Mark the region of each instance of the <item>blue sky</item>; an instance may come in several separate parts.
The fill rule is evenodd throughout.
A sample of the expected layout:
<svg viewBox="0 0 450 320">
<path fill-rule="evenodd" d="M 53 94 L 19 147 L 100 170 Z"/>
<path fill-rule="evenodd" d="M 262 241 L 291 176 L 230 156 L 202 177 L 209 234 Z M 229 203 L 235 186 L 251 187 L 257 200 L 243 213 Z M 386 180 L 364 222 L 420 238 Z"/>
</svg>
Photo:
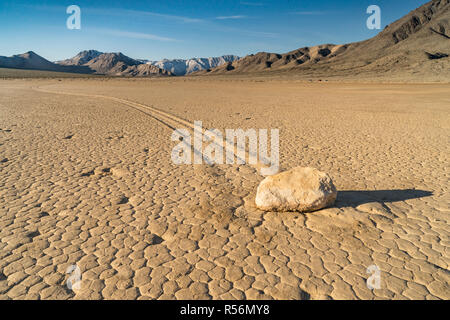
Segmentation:
<svg viewBox="0 0 450 320">
<path fill-rule="evenodd" d="M 154 60 L 165 58 L 184 58 L 218 56 L 225 54 L 243 55 L 264 51 L 283 53 L 297 48 L 325 43 L 345 43 L 367 39 L 377 34 L 381 30 L 368 30 L 365 23 L 369 15 L 365 12 L 368 6 L 374 4 L 380 6 L 382 13 L 382 28 L 423 4 L 427 0 L 318 0 L 314 1 L 296 0 L 230 0 L 226 1 L 206 0 L 139 0 L 135 1 L 111 0 L 107 1 L 91 0 L 52 0 L 44 1 L 0 0 L 0 55 L 8 56 L 32 50 L 50 60 L 57 60 L 71 57 L 83 50 L 94 49 L 105 52 L 122 52 L 130 57 Z M 69 16 L 66 12 L 66 8 L 73 4 L 81 7 L 81 30 L 68 30 L 65 22 Z"/>
</svg>

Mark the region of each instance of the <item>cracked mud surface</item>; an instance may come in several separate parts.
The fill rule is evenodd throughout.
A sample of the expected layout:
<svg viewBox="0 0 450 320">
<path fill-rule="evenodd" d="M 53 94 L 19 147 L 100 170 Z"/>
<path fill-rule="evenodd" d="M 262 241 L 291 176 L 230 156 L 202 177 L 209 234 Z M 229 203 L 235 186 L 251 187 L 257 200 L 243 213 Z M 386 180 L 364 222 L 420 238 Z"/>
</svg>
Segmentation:
<svg viewBox="0 0 450 320">
<path fill-rule="evenodd" d="M 9 80 L 0 82 L 0 295 L 3 299 L 450 299 L 449 182 L 450 91 L 448 85 L 309 84 L 285 81 L 171 79 L 150 81 L 130 80 L 62 80 Z M 205 128 L 280 128 L 280 167 L 312 166 L 329 173 L 340 191 L 334 207 L 309 214 L 261 212 L 253 204 L 256 188 L 263 177 L 252 166 L 175 166 L 170 160 L 172 127 L 180 128 L 201 119 Z M 67 289 L 67 267 L 77 264 L 82 274 L 81 289 L 73 291 Z M 381 271 L 381 289 L 368 290 L 366 268 L 375 264 Z"/>
</svg>

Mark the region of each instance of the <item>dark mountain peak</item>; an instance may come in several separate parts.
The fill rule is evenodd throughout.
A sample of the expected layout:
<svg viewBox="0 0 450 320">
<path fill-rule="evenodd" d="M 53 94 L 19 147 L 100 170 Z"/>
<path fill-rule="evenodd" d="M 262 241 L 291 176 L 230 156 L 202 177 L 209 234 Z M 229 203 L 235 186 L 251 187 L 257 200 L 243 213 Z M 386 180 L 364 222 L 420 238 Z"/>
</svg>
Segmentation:
<svg viewBox="0 0 450 320">
<path fill-rule="evenodd" d="M 72 58 L 61 61 L 56 62 L 61 65 L 65 65 L 80 66 L 85 64 L 102 54 L 103 53 L 96 50 L 86 50 L 79 52 L 77 55 Z"/>
<path fill-rule="evenodd" d="M 25 58 L 39 58 L 44 59 L 33 51 L 29 51 L 27 52 L 26 52 L 22 54 L 17 55 L 17 56 Z"/>
<path fill-rule="evenodd" d="M 102 54 L 102 52 L 92 49 L 88 50 L 85 50 L 80 52 L 79 54 Z"/>
<path fill-rule="evenodd" d="M 29 62 L 34 64 L 36 63 L 40 64 L 41 63 L 48 65 L 52 64 L 52 63 L 41 56 L 32 51 L 28 51 L 28 52 L 14 56 L 12 57 L 16 57 L 25 61 L 29 61 Z"/>
</svg>

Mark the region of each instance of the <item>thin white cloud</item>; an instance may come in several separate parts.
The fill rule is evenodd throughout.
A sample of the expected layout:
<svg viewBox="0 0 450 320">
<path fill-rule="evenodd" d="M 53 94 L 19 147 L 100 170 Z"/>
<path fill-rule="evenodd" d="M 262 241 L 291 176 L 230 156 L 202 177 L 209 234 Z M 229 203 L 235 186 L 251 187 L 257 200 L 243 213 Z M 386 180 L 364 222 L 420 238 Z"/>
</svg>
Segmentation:
<svg viewBox="0 0 450 320">
<path fill-rule="evenodd" d="M 295 11 L 297 12 L 292 12 L 289 14 L 298 15 L 323 15 L 327 13 L 328 12 L 322 11 Z"/>
<path fill-rule="evenodd" d="M 128 10 L 121 10 L 119 11 L 124 11 L 128 13 L 133 15 L 150 16 L 158 17 L 167 19 L 172 20 L 174 20 L 186 23 L 196 23 L 205 21 L 201 19 L 188 17 L 165 14 L 164 14 L 148 11 Z"/>
<path fill-rule="evenodd" d="M 125 15 L 138 16 L 151 16 L 163 18 L 176 21 L 188 23 L 193 23 L 202 22 L 205 20 L 194 18 L 174 15 L 158 13 L 157 12 L 134 10 L 129 9 L 111 8 L 99 8 L 80 6 L 82 14 L 84 13 L 98 15 L 112 15 L 121 16 Z M 36 10 L 51 11 L 60 11 L 64 12 L 67 7 L 63 6 L 41 5 L 24 5 L 24 7 L 31 8 Z"/>
<path fill-rule="evenodd" d="M 184 23 L 196 23 L 201 22 L 204 20 L 195 18 L 173 15 L 168 14 L 164 14 L 150 11 L 145 11 L 126 9 L 119 9 L 113 8 L 109 9 L 87 8 L 86 7 L 85 12 L 87 13 L 99 15 L 113 15 L 122 16 L 124 15 L 136 17 L 140 16 L 143 17 L 156 17 L 176 21 Z"/>
<path fill-rule="evenodd" d="M 109 35 L 119 37 L 123 37 L 137 39 L 151 40 L 160 41 L 164 41 L 168 42 L 179 41 L 177 40 L 172 38 L 164 37 L 152 34 L 147 33 L 133 32 L 119 30 L 111 29 L 90 29 L 92 30 L 99 33 L 106 35 Z"/>
<path fill-rule="evenodd" d="M 219 16 L 214 19 L 219 20 L 230 20 L 243 19 L 248 17 L 244 15 L 234 15 L 232 16 Z"/>
</svg>

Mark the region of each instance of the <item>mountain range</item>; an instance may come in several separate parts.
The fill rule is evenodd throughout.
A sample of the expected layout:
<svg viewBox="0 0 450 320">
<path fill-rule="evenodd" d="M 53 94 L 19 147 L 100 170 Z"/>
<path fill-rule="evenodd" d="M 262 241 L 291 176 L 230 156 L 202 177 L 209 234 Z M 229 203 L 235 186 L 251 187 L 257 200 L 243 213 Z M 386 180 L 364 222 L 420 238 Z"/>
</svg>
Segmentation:
<svg viewBox="0 0 450 320">
<path fill-rule="evenodd" d="M 33 52 L 34 51 L 30 51 L 23 54 L 16 55 L 9 57 L 0 56 L 0 67 L 5 68 L 21 69 L 40 70 L 60 72 L 87 73 L 92 73 L 92 71 L 87 68 L 82 66 L 72 65 L 62 65 L 56 64 L 47 60 Z"/>
<path fill-rule="evenodd" d="M 51 62 L 31 51 L 10 57 L 0 57 L 0 67 L 6 68 L 27 69 L 134 77 L 185 75 L 228 74 L 275 74 L 298 75 L 305 77 L 330 77 L 385 76 L 390 77 L 399 76 L 419 79 L 434 78 L 450 80 L 450 0 L 432 0 L 388 26 L 376 36 L 368 40 L 341 45 L 329 44 L 301 48 L 282 54 L 278 53 L 262 52 L 241 58 L 232 55 L 210 58 L 177 59 L 171 60 L 166 59 L 158 61 L 136 60 L 119 53 L 104 53 L 94 50 L 82 51 L 73 58 L 61 61 Z"/>
<path fill-rule="evenodd" d="M 121 53 L 105 53 L 95 50 L 87 50 L 79 53 L 72 58 L 60 61 L 51 62 L 31 51 L 26 53 L 9 57 L 0 57 L 0 67 L 8 68 L 41 70 L 61 72 L 67 72 L 93 74 L 99 74 L 113 76 L 144 77 L 153 76 L 169 76 L 176 75 L 181 76 L 195 72 L 214 68 L 226 63 L 236 61 L 239 57 L 231 55 L 227 55 L 219 57 L 203 58 L 195 58 L 184 60 L 181 59 L 153 61 L 133 59 Z"/>
<path fill-rule="evenodd" d="M 163 69 L 142 62 L 142 61 L 133 59 L 121 53 L 104 53 L 94 50 L 89 50 L 81 52 L 74 57 L 73 58 L 61 61 L 57 61 L 56 64 L 63 66 L 84 66 L 90 69 L 93 73 L 114 76 L 122 76 L 143 77 L 159 75 L 160 76 L 170 76 L 172 73 Z"/>
<path fill-rule="evenodd" d="M 97 74 L 113 76 L 141 77 L 158 76 L 170 76 L 172 73 L 152 65 L 146 64 L 128 57 L 120 53 L 102 53 L 94 50 L 82 51 L 74 57 L 63 61 L 51 62 L 31 51 L 23 54 L 6 57 L 0 56 L 0 67 L 7 68 L 22 69 L 39 70 L 61 72 L 81 73 L 86 74 Z"/>
<path fill-rule="evenodd" d="M 136 69 L 154 70 L 155 73 L 158 68 L 165 71 L 161 71 L 161 74 L 182 76 L 195 72 L 215 68 L 224 64 L 238 60 L 239 56 L 229 55 L 218 57 L 183 59 L 165 59 L 158 61 L 152 61 L 141 59 L 132 59 L 120 53 L 115 54 L 109 53 L 104 53 L 94 50 L 88 50 L 81 52 L 74 57 L 66 60 L 56 62 L 57 64 L 67 66 L 87 66 L 99 73 L 117 75 L 122 75 L 121 73 L 129 74 L 131 69 L 128 72 L 124 66 L 132 67 L 144 64 L 151 65 L 146 67 L 142 66 Z"/>
<path fill-rule="evenodd" d="M 375 37 L 364 41 L 341 45 L 327 44 L 311 47 L 305 47 L 283 54 L 263 52 L 246 56 L 240 60 L 228 63 L 209 71 L 203 71 L 196 74 L 237 74 L 258 73 L 267 74 L 276 73 L 281 74 L 285 73 L 306 75 L 327 76 L 386 75 L 399 74 L 410 75 L 439 76 L 444 79 L 450 80 L 450 0 L 434 0 L 429 2 L 389 25 Z"/>
</svg>

